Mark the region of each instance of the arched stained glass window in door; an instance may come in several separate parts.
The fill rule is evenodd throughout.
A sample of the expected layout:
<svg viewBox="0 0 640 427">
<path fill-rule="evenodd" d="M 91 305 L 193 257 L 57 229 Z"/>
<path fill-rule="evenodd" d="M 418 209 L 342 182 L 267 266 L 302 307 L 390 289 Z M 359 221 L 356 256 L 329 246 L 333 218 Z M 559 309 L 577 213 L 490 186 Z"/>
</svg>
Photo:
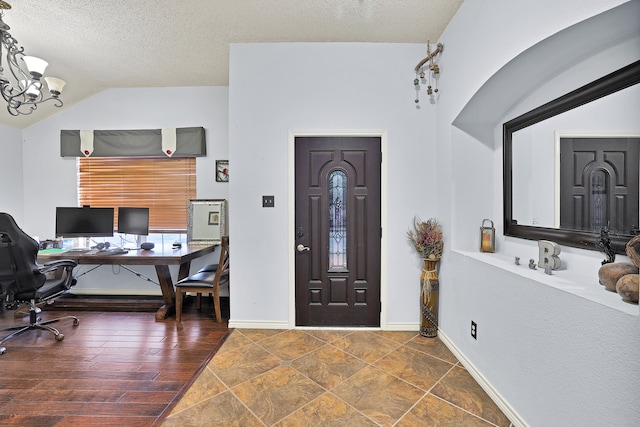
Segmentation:
<svg viewBox="0 0 640 427">
<path fill-rule="evenodd" d="M 603 227 L 608 226 L 607 221 L 607 196 L 606 175 L 605 171 L 601 169 L 597 169 L 591 173 L 591 225 L 593 231 L 598 231 Z"/>
<path fill-rule="evenodd" d="M 344 171 L 339 170 L 335 170 L 330 173 L 328 178 L 329 200 L 329 261 L 328 266 L 330 270 L 343 269 L 347 269 L 347 203 L 347 177 Z"/>
</svg>

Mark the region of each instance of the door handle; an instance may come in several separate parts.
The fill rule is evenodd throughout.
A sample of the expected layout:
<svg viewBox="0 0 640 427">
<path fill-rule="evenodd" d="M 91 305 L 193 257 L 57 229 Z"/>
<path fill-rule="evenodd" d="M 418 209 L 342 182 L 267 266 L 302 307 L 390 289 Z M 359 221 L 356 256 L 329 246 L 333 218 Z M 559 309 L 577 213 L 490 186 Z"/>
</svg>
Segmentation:
<svg viewBox="0 0 640 427">
<path fill-rule="evenodd" d="M 301 244 L 298 244 L 296 248 L 298 252 L 301 252 L 310 251 L 310 248 Z"/>
</svg>

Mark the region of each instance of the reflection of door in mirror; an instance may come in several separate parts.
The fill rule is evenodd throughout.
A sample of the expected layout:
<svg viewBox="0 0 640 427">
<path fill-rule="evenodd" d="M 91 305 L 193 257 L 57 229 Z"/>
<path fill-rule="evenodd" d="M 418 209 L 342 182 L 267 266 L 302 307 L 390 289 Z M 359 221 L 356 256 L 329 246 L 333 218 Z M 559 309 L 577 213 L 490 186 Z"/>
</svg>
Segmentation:
<svg viewBox="0 0 640 427">
<path fill-rule="evenodd" d="M 582 194 L 568 193 L 571 201 L 569 226 L 561 225 L 560 180 L 561 173 L 559 137 L 582 138 L 592 137 L 605 138 L 606 145 L 612 137 L 633 139 L 637 150 L 640 143 L 640 132 L 638 118 L 640 102 L 640 60 L 631 64 L 510 120 L 503 125 L 504 235 L 534 240 L 551 240 L 559 244 L 588 249 L 597 249 L 598 225 L 609 223 L 612 231 L 611 238 L 616 253 L 625 254 L 625 245 L 636 231 L 640 222 L 638 200 L 640 196 L 638 186 L 640 179 L 638 154 L 632 154 L 629 147 L 611 149 L 604 147 L 592 155 L 582 154 L 572 155 L 571 172 L 563 171 L 569 175 L 567 186 L 578 187 L 574 183 L 582 181 Z M 578 213 L 579 209 L 587 205 L 601 208 Z M 636 160 L 621 160 L 628 155 L 634 155 Z"/>
<path fill-rule="evenodd" d="M 560 216 L 560 187 L 559 138 L 592 138 L 599 137 L 598 141 L 610 141 L 612 137 L 632 137 L 637 141 L 640 136 L 637 117 L 640 106 L 640 85 L 634 85 L 599 99 L 518 130 L 512 133 L 512 150 L 511 154 L 513 175 L 512 190 L 512 219 L 517 220 L 517 224 L 568 230 L 578 230 L 593 231 L 580 226 L 572 227 L 561 225 Z M 611 153 L 608 163 L 613 162 Z M 634 183 L 640 178 L 635 175 Z M 586 213 L 582 213 L 581 217 L 586 217 Z M 583 220 L 575 223 L 582 224 Z M 637 227 L 638 221 L 633 222 Z"/>
<path fill-rule="evenodd" d="M 633 230 L 638 229 L 639 195 L 640 138 L 626 137 L 559 137 L 560 153 L 560 228 L 598 232 L 604 227 L 617 234 L 634 234 Z"/>
</svg>

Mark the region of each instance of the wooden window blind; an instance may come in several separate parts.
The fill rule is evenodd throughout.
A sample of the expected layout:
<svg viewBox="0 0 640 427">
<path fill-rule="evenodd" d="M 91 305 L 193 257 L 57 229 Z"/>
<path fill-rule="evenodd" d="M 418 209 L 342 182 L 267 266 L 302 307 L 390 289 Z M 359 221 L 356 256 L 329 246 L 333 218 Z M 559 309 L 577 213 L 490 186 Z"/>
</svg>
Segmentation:
<svg viewBox="0 0 640 427">
<path fill-rule="evenodd" d="M 196 158 L 152 158 L 130 157 L 105 157 L 103 158 L 78 158 L 79 206 L 88 205 L 95 207 L 116 207 L 115 224 L 117 224 L 117 206 L 150 207 L 150 232 L 175 232 L 187 230 L 187 220 L 188 200 L 196 198 Z"/>
</svg>

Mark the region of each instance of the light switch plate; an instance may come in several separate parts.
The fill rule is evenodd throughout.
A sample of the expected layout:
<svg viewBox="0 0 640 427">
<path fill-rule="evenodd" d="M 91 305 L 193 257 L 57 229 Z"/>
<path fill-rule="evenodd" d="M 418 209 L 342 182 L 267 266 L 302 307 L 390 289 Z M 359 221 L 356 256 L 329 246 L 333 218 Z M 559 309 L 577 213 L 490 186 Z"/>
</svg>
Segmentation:
<svg viewBox="0 0 640 427">
<path fill-rule="evenodd" d="M 265 207 L 274 207 L 274 196 L 263 196 L 262 199 L 262 206 Z"/>
</svg>

